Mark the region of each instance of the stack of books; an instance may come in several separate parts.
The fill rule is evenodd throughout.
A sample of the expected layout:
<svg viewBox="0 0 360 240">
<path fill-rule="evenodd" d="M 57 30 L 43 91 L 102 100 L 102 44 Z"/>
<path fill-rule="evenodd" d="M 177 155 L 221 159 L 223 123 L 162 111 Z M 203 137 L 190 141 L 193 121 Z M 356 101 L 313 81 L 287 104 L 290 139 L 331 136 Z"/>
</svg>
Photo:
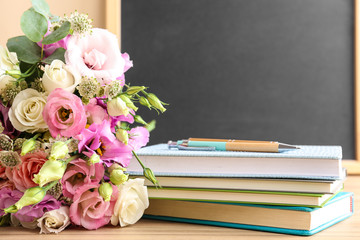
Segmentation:
<svg viewBox="0 0 360 240">
<path fill-rule="evenodd" d="M 347 173 L 341 168 L 342 150 L 340 146 L 302 146 L 298 149 L 284 151 L 277 153 L 253 152 L 218 151 L 197 151 L 169 149 L 167 144 L 159 144 L 140 149 L 137 153 L 145 165 L 153 170 L 162 188 L 156 188 L 147 180 L 150 202 L 150 206 L 145 212 L 145 218 L 203 224 L 266 231 L 298 235 L 312 235 L 332 225 L 349 217 L 353 214 L 353 193 L 343 192 L 342 188 Z M 128 167 L 128 172 L 133 176 L 142 176 L 142 169 L 140 165 L 134 159 Z"/>
</svg>

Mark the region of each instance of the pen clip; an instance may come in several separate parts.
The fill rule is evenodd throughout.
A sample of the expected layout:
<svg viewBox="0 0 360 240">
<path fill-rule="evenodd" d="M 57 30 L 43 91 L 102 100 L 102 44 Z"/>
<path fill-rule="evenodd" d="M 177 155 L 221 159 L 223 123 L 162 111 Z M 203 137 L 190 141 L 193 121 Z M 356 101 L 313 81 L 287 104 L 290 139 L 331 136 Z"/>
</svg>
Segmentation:
<svg viewBox="0 0 360 240">
<path fill-rule="evenodd" d="M 179 145 L 176 147 L 180 150 L 184 150 L 197 151 L 214 151 L 217 149 L 214 147 L 191 147 Z"/>
</svg>

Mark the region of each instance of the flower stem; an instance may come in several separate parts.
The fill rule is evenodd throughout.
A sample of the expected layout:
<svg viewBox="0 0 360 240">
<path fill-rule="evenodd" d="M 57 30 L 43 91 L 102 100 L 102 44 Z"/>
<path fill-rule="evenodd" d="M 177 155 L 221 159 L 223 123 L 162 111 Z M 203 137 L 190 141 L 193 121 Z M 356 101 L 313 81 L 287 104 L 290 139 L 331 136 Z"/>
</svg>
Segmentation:
<svg viewBox="0 0 360 240">
<path fill-rule="evenodd" d="M 44 187 L 44 191 L 46 191 L 46 192 L 54 186 L 59 182 L 59 180 L 55 180 L 57 181 L 54 181 L 48 184 Z"/>
<path fill-rule="evenodd" d="M 79 156 L 79 154 L 77 154 L 69 158 L 65 161 L 66 165 L 72 161 L 73 160 L 78 158 Z"/>
<path fill-rule="evenodd" d="M 40 57 L 41 61 L 43 58 L 44 46 L 45 45 L 41 44 L 42 45 L 41 50 L 41 59 Z"/>
<path fill-rule="evenodd" d="M 145 166 L 134 151 L 132 151 L 133 154 L 138 161 L 141 166 L 142 166 L 143 170 L 144 177 L 150 181 L 152 183 L 153 183 L 156 188 L 161 188 L 161 187 L 155 175 L 151 169 Z"/>
<path fill-rule="evenodd" d="M 147 168 L 145 166 L 139 158 L 137 154 L 136 155 L 135 151 L 132 151 L 133 154 L 143 169 Z"/>
</svg>

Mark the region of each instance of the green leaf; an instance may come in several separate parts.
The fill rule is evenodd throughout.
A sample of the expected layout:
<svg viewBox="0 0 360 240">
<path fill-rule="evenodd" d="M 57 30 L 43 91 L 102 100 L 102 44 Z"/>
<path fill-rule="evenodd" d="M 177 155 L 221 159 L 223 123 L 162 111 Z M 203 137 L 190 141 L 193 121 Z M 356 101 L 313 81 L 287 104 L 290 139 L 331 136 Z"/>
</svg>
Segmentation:
<svg viewBox="0 0 360 240">
<path fill-rule="evenodd" d="M 33 7 L 35 11 L 41 14 L 46 17 L 48 17 L 50 14 L 50 10 L 49 6 L 45 0 L 31 0 L 32 4 Z"/>
<path fill-rule="evenodd" d="M 48 23 L 46 18 L 42 15 L 34 10 L 34 9 L 30 8 L 30 9 L 24 12 L 21 18 L 21 20 L 20 25 L 22 30 L 29 39 L 34 42 L 38 42 L 42 40 L 43 37 L 46 33 L 48 29 Z"/>
<path fill-rule="evenodd" d="M 60 47 L 61 48 L 58 48 L 48 57 L 42 61 L 44 63 L 51 64 L 52 61 L 57 59 L 63 61 L 65 64 L 65 59 L 64 55 L 66 50 L 65 49 Z"/>
<path fill-rule="evenodd" d="M 54 43 L 62 39 L 68 35 L 70 30 L 71 25 L 69 21 L 65 21 L 60 27 L 50 34 L 45 37 L 42 42 L 42 44 L 46 44 L 45 45 Z"/>
<path fill-rule="evenodd" d="M 41 58 L 41 48 L 34 42 L 30 40 L 25 36 L 17 36 L 19 37 L 14 37 L 9 39 L 7 42 L 7 48 L 8 48 L 10 52 L 16 52 L 18 59 L 21 61 L 32 64 L 39 62 Z"/>
</svg>

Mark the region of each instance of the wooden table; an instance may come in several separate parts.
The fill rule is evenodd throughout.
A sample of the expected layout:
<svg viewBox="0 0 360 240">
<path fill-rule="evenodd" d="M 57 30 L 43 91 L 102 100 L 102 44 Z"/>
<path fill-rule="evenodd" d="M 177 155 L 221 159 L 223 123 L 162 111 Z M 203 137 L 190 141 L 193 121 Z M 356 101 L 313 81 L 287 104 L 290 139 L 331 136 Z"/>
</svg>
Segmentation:
<svg viewBox="0 0 360 240">
<path fill-rule="evenodd" d="M 353 216 L 311 237 L 304 237 L 279 234 L 245 230 L 190 224 L 148 220 L 141 220 L 133 226 L 122 228 L 108 226 L 94 231 L 89 231 L 78 228 L 71 228 L 67 229 L 56 236 L 52 234 L 46 235 L 39 235 L 37 230 L 30 230 L 22 228 L 6 227 L 0 229 L 0 240 L 11 239 L 16 240 L 39 239 L 76 239 L 97 240 L 116 239 L 131 240 L 135 239 L 144 240 L 148 239 L 155 240 L 169 239 L 173 240 L 180 239 L 205 239 L 203 240 L 219 239 L 223 240 L 228 239 L 244 239 L 248 240 L 273 239 L 295 239 L 339 240 L 360 240 L 360 198 L 360 176 L 349 176 L 345 184 L 345 191 L 350 191 L 355 192 L 355 212 Z"/>
</svg>

